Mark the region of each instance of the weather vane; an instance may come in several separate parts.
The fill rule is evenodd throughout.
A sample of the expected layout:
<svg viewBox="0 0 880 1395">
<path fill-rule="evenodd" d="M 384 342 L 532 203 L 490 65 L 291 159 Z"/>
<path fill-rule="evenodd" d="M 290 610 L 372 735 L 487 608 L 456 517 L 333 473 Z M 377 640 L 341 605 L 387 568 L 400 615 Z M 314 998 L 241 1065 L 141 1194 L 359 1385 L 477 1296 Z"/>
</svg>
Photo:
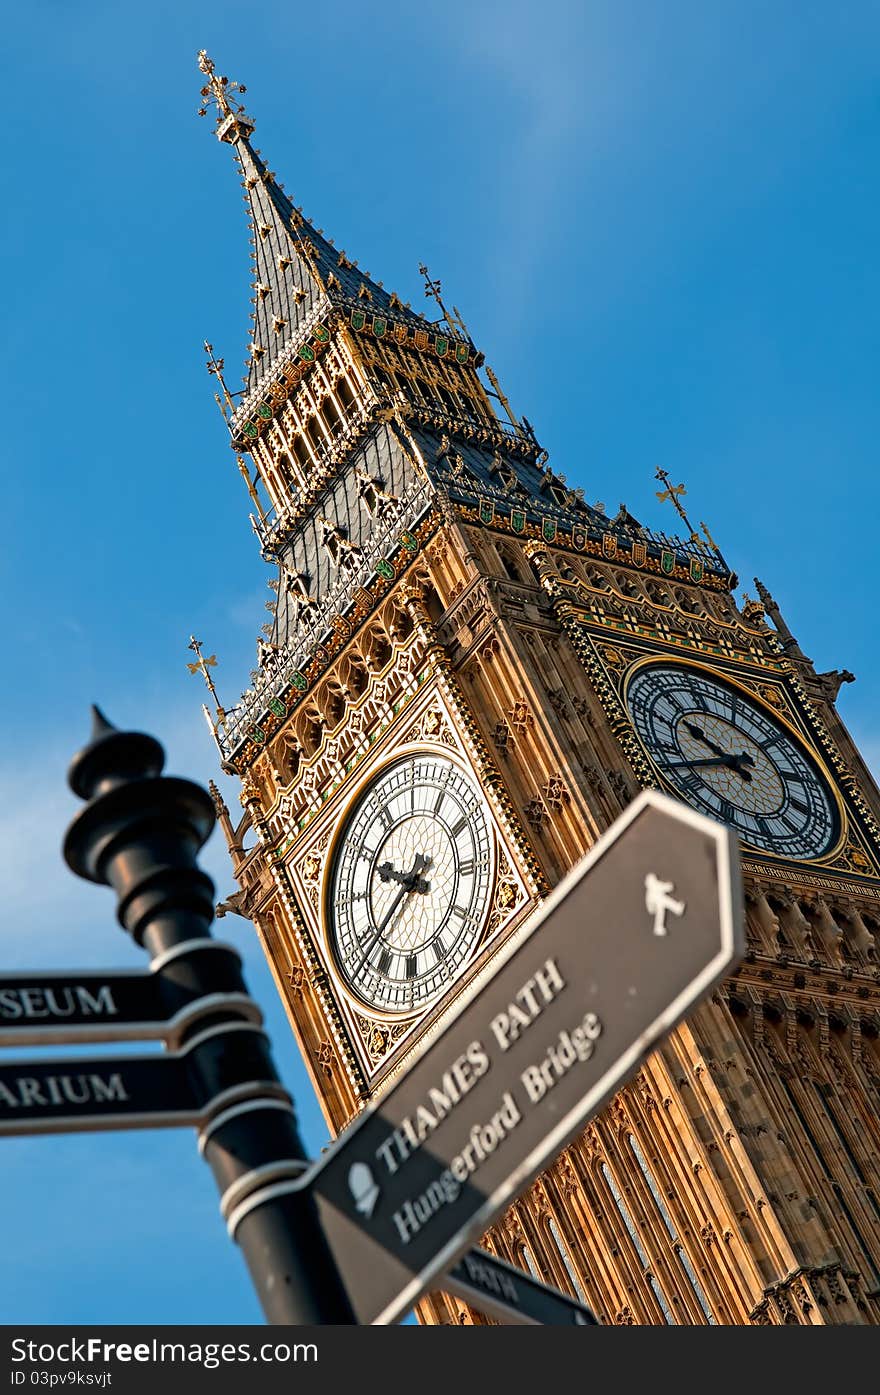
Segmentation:
<svg viewBox="0 0 880 1395">
<path fill-rule="evenodd" d="M 197 656 L 196 662 L 192 663 L 187 662 L 187 667 L 191 674 L 201 673 L 214 701 L 218 723 L 225 728 L 226 724 L 226 712 L 220 701 L 212 678 L 208 670 L 217 665 L 216 654 L 205 658 L 202 653 L 202 643 L 191 635 L 188 646 Z M 212 723 L 216 735 L 217 724 Z"/>
</svg>

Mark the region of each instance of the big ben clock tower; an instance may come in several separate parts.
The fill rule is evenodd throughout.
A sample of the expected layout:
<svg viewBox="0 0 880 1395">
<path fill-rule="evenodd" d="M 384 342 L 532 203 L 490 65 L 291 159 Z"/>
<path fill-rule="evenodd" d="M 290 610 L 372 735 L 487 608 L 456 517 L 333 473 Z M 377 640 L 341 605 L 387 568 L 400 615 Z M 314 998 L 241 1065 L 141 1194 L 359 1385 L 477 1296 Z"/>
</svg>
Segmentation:
<svg viewBox="0 0 880 1395">
<path fill-rule="evenodd" d="M 624 509 L 611 521 L 550 467 L 529 423 L 517 420 L 459 318 L 438 302 L 441 318 L 429 321 L 365 274 L 289 201 L 257 150 L 239 92 L 202 53 L 203 94 L 239 167 L 250 222 L 254 310 L 245 390 L 233 397 L 211 352 L 231 439 L 253 503 L 253 522 L 273 592 L 271 621 L 258 640 L 258 666 L 240 702 L 211 716 L 224 770 L 241 778 L 242 819 L 234 820 L 214 790 L 240 890 L 225 903 L 254 922 L 328 1122 L 337 1131 L 401 1071 L 456 997 L 641 787 L 656 786 L 734 827 L 742 842 L 749 950 L 741 969 L 653 1054 L 630 1084 L 485 1237 L 486 1248 L 582 1298 L 606 1324 L 875 1324 L 880 1318 L 879 1024 L 880 796 L 834 705 L 842 674 L 816 674 L 765 589 L 739 607 L 733 577 L 711 539 L 649 532 Z M 462 1302 L 438 1293 L 419 1305 L 423 1321 L 484 1322 Z"/>
</svg>

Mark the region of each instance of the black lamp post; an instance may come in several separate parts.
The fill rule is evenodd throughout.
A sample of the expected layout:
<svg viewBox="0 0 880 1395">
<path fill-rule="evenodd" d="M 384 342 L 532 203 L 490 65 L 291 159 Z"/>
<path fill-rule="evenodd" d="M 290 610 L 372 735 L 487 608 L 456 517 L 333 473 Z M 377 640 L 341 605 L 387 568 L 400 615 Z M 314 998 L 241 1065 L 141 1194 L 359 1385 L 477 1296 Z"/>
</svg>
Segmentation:
<svg viewBox="0 0 880 1395">
<path fill-rule="evenodd" d="M 278 1078 L 267 1037 L 256 1023 L 236 950 L 211 938 L 214 886 L 195 860 L 216 821 L 210 796 L 193 781 L 163 776 L 164 748 L 150 735 L 116 730 L 94 707 L 91 742 L 74 757 L 69 773 L 70 787 L 87 803 L 71 823 L 64 842 L 64 858 L 78 876 L 114 887 L 120 924 L 151 957 L 151 967 L 169 1000 L 218 997 L 217 1009 L 194 1020 L 180 1042 L 193 1091 L 203 1106 L 199 1145 L 221 1192 L 221 1211 L 244 1254 L 267 1321 L 280 1324 L 352 1323 L 354 1319 L 343 1283 L 331 1258 L 308 1190 L 289 1186 L 308 1166 L 291 1099 Z"/>
</svg>

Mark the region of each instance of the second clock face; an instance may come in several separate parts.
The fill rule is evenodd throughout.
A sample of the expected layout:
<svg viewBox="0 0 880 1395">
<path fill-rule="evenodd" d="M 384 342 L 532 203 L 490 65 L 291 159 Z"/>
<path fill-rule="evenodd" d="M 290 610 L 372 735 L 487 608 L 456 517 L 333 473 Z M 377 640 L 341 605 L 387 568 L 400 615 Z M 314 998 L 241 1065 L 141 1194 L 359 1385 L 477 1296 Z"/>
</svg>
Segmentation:
<svg viewBox="0 0 880 1395">
<path fill-rule="evenodd" d="M 783 857 L 805 859 L 821 857 L 837 841 L 839 822 L 831 790 L 804 746 L 767 709 L 738 689 L 697 669 L 674 664 L 656 664 L 638 670 L 628 686 L 627 700 L 633 724 L 659 772 L 683 800 L 730 826 L 749 844 Z"/>
<path fill-rule="evenodd" d="M 361 795 L 341 835 L 331 875 L 328 912 L 331 941 L 339 968 L 350 988 L 366 1003 L 392 1013 L 418 1010 L 446 989 L 471 955 L 488 914 L 492 867 L 492 837 L 480 791 L 456 764 L 442 756 L 418 754 L 387 767 Z"/>
</svg>

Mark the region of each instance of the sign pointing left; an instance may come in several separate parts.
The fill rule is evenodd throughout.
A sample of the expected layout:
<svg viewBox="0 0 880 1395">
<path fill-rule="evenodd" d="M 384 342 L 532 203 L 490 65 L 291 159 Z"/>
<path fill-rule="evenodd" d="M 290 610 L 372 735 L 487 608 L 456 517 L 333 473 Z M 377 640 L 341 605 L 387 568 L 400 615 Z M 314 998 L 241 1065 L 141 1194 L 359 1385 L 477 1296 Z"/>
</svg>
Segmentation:
<svg viewBox="0 0 880 1395">
<path fill-rule="evenodd" d="M 0 976 L 0 1042 L 7 1044 L 39 1044 L 60 1038 L 85 1041 L 118 1038 L 125 1033 L 126 1024 L 138 1023 L 140 1035 L 147 1035 L 145 1028 L 159 1024 L 164 1014 L 158 983 L 152 974 L 140 972 L 118 974 L 72 972 L 43 972 Z"/>
<path fill-rule="evenodd" d="M 162 1039 L 174 1046 L 185 1026 L 219 1007 L 234 1009 L 237 1016 L 258 1022 L 262 1018 L 256 1003 L 239 992 L 204 994 L 203 990 L 152 971 L 39 971 L 0 975 L 0 1047 L 7 1046 Z M 227 982 L 231 988 L 237 986 L 240 961 L 237 950 L 218 941 L 206 941 L 199 952 L 212 954 L 219 983 Z"/>
<path fill-rule="evenodd" d="M 178 1051 L 151 1055 L 40 1058 L 0 1063 L 0 1136 L 202 1124 L 224 1105 L 266 1099 L 289 1104 L 289 1095 L 266 1067 L 266 1037 L 255 1023 L 241 1020 L 224 1020 L 202 1028 Z"/>
<path fill-rule="evenodd" d="M 202 1110 L 190 1082 L 184 1059 L 180 1055 L 166 1054 L 153 1056 L 75 1058 L 16 1062 L 0 1065 L 0 1135 L 13 1135 L 198 1124 Z"/>
</svg>

